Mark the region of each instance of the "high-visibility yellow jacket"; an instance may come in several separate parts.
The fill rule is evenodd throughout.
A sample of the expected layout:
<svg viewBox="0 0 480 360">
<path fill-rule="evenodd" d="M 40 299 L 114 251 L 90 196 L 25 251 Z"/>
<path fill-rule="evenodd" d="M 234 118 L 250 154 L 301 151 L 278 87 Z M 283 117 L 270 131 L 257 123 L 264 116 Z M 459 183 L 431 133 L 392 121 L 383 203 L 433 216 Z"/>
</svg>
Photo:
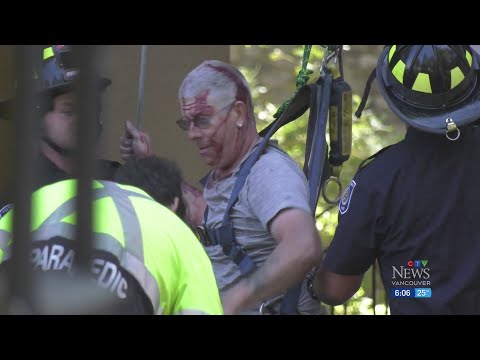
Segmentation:
<svg viewBox="0 0 480 360">
<path fill-rule="evenodd" d="M 90 269 L 100 287 L 107 289 L 121 301 L 127 301 L 128 297 L 145 296 L 154 314 L 187 314 L 191 313 L 216 314 L 223 314 L 218 290 L 210 261 L 196 237 L 181 219 L 168 209 L 155 201 L 143 191 L 135 187 L 123 185 L 107 181 L 93 181 L 93 217 L 92 230 L 94 237 L 94 250 Z M 43 187 L 32 194 L 32 218 L 31 225 L 33 249 L 32 260 L 35 270 L 72 272 L 76 249 L 72 246 L 75 235 L 76 213 L 76 180 L 65 180 Z M 0 219 L 0 263 L 6 262 L 11 256 L 13 209 Z M 143 291 L 134 291 L 135 285 Z"/>
</svg>

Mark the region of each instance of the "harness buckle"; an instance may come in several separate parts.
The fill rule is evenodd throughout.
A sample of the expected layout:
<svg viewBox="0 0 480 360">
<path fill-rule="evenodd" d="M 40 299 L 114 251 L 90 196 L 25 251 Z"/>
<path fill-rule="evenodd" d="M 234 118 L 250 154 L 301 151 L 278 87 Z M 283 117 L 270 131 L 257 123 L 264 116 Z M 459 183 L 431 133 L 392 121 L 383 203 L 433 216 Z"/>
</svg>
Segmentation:
<svg viewBox="0 0 480 360">
<path fill-rule="evenodd" d="M 274 305 L 277 305 L 283 298 L 285 294 L 281 294 L 281 295 L 275 297 L 262 303 L 259 309 L 259 314 L 262 315 L 275 315 L 279 313 L 274 309 Z"/>
<path fill-rule="evenodd" d="M 204 245 L 207 246 L 211 246 L 212 244 L 212 243 L 207 231 L 206 230 L 202 225 L 200 225 L 196 227 L 196 231 L 200 242 Z"/>
</svg>

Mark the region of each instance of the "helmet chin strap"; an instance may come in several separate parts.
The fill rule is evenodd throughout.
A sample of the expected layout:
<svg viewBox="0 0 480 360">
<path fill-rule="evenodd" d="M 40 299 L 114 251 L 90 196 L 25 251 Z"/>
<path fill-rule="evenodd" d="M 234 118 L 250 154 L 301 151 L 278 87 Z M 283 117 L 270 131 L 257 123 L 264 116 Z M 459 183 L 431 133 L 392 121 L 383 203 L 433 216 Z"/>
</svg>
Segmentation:
<svg viewBox="0 0 480 360">
<path fill-rule="evenodd" d="M 358 118 L 360 118 L 363 111 L 365 107 L 370 91 L 372 82 L 375 80 L 376 76 L 376 68 L 374 68 L 369 77 L 367 81 L 366 85 L 361 101 L 357 110 L 354 115 Z"/>
</svg>

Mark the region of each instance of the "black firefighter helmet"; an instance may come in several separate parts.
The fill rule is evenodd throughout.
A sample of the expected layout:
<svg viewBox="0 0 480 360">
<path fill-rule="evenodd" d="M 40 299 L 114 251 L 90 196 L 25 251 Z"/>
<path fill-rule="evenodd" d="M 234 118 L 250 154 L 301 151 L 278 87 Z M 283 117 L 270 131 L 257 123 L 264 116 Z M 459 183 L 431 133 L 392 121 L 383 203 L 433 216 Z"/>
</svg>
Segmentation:
<svg viewBox="0 0 480 360">
<path fill-rule="evenodd" d="M 44 111 L 49 108 L 52 97 L 72 90 L 78 78 L 79 72 L 78 62 L 75 57 L 74 48 L 70 45 L 49 45 L 44 48 L 41 55 L 37 59 L 35 68 L 33 74 L 35 90 L 38 95 L 38 103 L 37 108 L 39 115 L 43 115 Z M 0 101 L 0 118 L 12 118 L 14 103 L 13 98 Z M 99 92 L 103 92 L 111 83 L 110 79 L 95 75 Z"/>
<path fill-rule="evenodd" d="M 51 45 L 43 49 L 43 58 L 38 70 L 38 73 L 35 74 L 38 80 L 39 92 L 52 91 L 58 90 L 59 91 L 70 90 L 77 79 L 79 74 L 78 62 L 76 60 L 74 52 L 71 45 Z M 97 76 L 98 90 L 103 91 L 111 84 L 111 80 L 109 79 Z"/>
<path fill-rule="evenodd" d="M 409 125 L 425 132 L 444 134 L 480 119 L 480 56 L 468 45 L 393 45 L 385 47 L 380 56 L 376 68 L 376 75 L 382 95 L 393 112 Z"/>
</svg>

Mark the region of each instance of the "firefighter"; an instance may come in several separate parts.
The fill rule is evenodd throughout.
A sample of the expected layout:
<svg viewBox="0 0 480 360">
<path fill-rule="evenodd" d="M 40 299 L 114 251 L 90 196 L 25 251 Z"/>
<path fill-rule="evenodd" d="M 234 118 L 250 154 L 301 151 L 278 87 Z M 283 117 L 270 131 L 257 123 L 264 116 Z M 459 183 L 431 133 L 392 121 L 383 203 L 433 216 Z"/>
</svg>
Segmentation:
<svg viewBox="0 0 480 360">
<path fill-rule="evenodd" d="M 35 162 L 36 166 L 36 175 L 34 179 L 34 189 L 65 179 L 71 178 L 75 165 L 73 157 L 77 138 L 77 129 L 82 120 L 78 118 L 77 107 L 78 102 L 75 96 L 74 87 L 77 81 L 79 72 L 72 46 L 68 45 L 52 45 L 44 48 L 41 61 L 36 72 L 38 77 L 35 82 L 38 90 L 36 113 L 41 123 L 41 132 L 40 151 Z M 100 179 L 112 180 L 116 170 L 121 164 L 117 162 L 106 160 L 96 160 L 95 178 Z M 96 120 L 98 129 L 97 133 L 99 137 L 102 131 L 101 110 L 101 95 L 110 84 L 112 80 L 97 75 L 96 90 L 98 97 L 98 104 Z M 12 207 L 11 190 L 0 196 L 0 219 Z"/>
<path fill-rule="evenodd" d="M 480 179 L 480 169 L 477 165 L 480 160 L 480 56 L 468 45 L 392 45 L 386 47 L 380 56 L 375 70 L 381 93 L 391 109 L 408 126 L 405 139 L 381 151 L 362 164 L 339 202 L 339 223 L 334 237 L 312 285 L 314 295 L 331 306 L 344 303 L 358 290 L 365 272 L 378 260 L 384 286 L 390 298 L 391 314 L 480 314 L 480 264 L 478 260 L 480 223 L 476 218 L 480 195 L 477 189 Z"/>
</svg>

